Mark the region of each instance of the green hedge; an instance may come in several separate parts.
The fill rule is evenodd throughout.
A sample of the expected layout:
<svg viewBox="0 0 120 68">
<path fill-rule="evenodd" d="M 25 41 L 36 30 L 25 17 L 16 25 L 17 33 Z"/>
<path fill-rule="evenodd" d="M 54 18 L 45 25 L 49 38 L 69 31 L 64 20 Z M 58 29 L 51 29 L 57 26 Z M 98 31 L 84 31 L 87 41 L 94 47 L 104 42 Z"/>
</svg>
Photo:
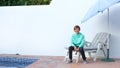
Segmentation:
<svg viewBox="0 0 120 68">
<path fill-rule="evenodd" d="M 49 5 L 51 1 L 52 0 L 0 0 L 0 6 L 14 6 L 27 5 Z"/>
</svg>

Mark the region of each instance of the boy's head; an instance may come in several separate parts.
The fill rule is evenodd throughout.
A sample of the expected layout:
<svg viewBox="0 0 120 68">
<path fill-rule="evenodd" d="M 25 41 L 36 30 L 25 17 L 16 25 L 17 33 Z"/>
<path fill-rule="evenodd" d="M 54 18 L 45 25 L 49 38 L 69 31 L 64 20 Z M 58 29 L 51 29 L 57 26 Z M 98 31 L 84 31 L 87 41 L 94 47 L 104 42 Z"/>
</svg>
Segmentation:
<svg viewBox="0 0 120 68">
<path fill-rule="evenodd" d="M 79 25 L 75 25 L 74 27 L 74 31 L 77 35 L 80 31 L 80 26 Z"/>
</svg>

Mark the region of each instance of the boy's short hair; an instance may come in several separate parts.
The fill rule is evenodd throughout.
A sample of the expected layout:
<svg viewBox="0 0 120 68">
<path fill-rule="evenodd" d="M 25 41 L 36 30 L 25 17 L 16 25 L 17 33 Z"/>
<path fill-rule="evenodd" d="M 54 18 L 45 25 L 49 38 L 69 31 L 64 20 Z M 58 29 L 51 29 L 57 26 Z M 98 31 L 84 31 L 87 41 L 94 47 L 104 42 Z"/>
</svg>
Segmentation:
<svg viewBox="0 0 120 68">
<path fill-rule="evenodd" d="M 74 31 L 77 27 L 80 31 L 80 26 L 79 25 L 75 25 L 74 27 Z"/>
</svg>

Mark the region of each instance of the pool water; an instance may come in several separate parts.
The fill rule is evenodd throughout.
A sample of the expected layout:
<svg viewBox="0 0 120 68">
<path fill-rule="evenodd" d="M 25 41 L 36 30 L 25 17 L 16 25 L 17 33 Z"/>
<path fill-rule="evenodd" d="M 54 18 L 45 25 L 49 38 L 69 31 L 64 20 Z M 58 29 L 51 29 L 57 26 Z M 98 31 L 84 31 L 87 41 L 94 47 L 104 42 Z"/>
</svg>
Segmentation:
<svg viewBox="0 0 120 68">
<path fill-rule="evenodd" d="M 19 68 L 17 67 L 8 67 L 0 66 L 0 68 Z"/>
<path fill-rule="evenodd" d="M 29 65 L 32 64 L 32 63 L 37 61 L 39 59 L 29 58 L 25 58 L 11 57 L 0 57 L 0 68 L 24 68 Z"/>
</svg>

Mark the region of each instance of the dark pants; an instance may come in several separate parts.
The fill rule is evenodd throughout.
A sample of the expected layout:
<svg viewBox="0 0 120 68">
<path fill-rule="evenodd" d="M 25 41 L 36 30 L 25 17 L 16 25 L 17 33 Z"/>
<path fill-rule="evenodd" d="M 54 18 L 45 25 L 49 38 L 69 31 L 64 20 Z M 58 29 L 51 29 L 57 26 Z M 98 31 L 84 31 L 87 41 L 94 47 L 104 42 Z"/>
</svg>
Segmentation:
<svg viewBox="0 0 120 68">
<path fill-rule="evenodd" d="M 79 49 L 80 54 L 81 53 L 83 61 L 84 60 L 86 60 L 85 51 L 84 53 L 84 49 L 85 48 L 81 47 Z M 69 49 L 69 59 L 72 60 L 72 53 L 74 50 L 74 46 L 70 46 Z M 77 48 L 78 48 L 78 47 L 77 46 Z"/>
</svg>

